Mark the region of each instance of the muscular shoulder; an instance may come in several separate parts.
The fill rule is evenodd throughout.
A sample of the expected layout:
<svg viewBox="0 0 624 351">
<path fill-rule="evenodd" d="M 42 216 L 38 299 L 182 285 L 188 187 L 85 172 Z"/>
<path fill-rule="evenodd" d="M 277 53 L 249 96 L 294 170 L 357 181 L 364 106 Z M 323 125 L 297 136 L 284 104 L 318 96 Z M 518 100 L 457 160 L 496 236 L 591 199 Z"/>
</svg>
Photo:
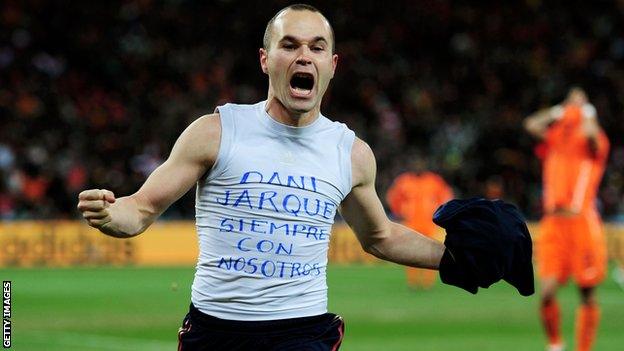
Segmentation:
<svg viewBox="0 0 624 351">
<path fill-rule="evenodd" d="M 221 125 L 219 113 L 214 113 L 207 115 L 201 116 L 191 123 L 181 134 L 172 151 L 172 156 L 176 155 L 186 157 L 202 163 L 209 167 L 215 162 L 219 149 L 221 134 Z"/>
<path fill-rule="evenodd" d="M 374 183 L 376 171 L 376 162 L 374 154 L 372 150 L 368 144 L 359 138 L 356 137 L 354 141 L 351 154 L 352 168 L 352 183 L 354 187 L 370 183 Z"/>
<path fill-rule="evenodd" d="M 197 134 L 196 136 L 201 137 L 212 139 L 217 139 L 217 142 L 220 138 L 221 132 L 221 127 L 220 116 L 218 112 L 210 114 L 204 115 L 198 118 L 189 125 L 188 129 Z"/>
</svg>

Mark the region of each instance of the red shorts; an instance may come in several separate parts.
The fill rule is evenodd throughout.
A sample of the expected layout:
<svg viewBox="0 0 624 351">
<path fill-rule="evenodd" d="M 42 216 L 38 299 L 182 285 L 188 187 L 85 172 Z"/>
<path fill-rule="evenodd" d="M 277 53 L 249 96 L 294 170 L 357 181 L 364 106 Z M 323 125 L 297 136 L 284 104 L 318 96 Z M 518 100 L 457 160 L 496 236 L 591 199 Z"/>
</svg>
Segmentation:
<svg viewBox="0 0 624 351">
<path fill-rule="evenodd" d="M 566 282 L 571 275 L 580 287 L 592 287 L 597 285 L 604 279 L 607 266 L 607 257 L 606 242 L 601 220 L 595 211 L 588 211 L 576 216 L 570 217 L 550 215 L 544 217 L 540 224 L 540 234 L 536 244 L 536 256 L 538 263 L 538 274 L 540 278 L 555 278 L 562 284 Z"/>
</svg>

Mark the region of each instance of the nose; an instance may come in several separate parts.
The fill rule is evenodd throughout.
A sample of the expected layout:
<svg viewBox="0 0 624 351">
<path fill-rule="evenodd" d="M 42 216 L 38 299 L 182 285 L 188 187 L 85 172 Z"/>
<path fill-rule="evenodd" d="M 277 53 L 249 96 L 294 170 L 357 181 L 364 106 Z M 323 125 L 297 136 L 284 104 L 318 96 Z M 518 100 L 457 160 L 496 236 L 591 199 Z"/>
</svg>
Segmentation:
<svg viewBox="0 0 624 351">
<path fill-rule="evenodd" d="M 306 45 L 302 45 L 300 48 L 299 56 L 297 58 L 296 62 L 297 64 L 305 66 L 311 64 L 312 62 L 309 56 L 310 51 L 308 47 Z"/>
</svg>

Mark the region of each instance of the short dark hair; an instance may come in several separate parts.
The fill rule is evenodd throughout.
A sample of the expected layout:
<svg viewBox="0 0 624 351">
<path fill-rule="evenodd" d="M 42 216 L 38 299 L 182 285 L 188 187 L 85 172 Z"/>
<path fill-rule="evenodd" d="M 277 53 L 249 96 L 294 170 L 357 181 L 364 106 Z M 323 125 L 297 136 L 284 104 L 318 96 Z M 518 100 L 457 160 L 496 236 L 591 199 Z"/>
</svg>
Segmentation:
<svg viewBox="0 0 624 351">
<path fill-rule="evenodd" d="M 324 17 L 329 25 L 331 37 L 331 45 L 332 53 L 336 52 L 335 51 L 335 40 L 334 31 L 332 26 L 322 12 L 315 7 L 307 4 L 294 4 L 286 7 L 277 12 L 270 20 L 267 24 L 263 38 L 263 48 L 268 51 L 273 30 L 273 26 L 274 22 L 279 15 L 288 10 L 299 11 L 308 11 L 318 13 Z"/>
</svg>

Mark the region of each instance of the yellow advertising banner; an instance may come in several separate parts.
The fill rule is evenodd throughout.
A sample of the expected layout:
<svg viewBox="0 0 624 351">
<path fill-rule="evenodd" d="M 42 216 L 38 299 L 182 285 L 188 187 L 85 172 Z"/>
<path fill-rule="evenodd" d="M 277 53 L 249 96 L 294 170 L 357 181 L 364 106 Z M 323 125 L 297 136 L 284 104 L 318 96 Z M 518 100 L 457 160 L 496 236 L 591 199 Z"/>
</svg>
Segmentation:
<svg viewBox="0 0 624 351">
<path fill-rule="evenodd" d="M 143 265 L 154 266 L 195 265 L 198 252 L 198 243 L 194 223 L 190 221 L 163 221 L 155 223 L 144 233 L 132 239 L 118 239 L 109 237 L 79 221 L 16 221 L 0 223 L 0 267 L 76 266 L 85 265 Z M 335 223 L 332 233 L 329 252 L 329 260 L 333 263 L 379 263 L 378 259 L 364 252 L 352 231 L 344 222 Z M 607 233 L 609 257 L 624 262 L 624 225 L 607 224 L 605 228 Z M 538 226 L 530 223 L 529 228 L 535 238 L 538 234 Z"/>
<path fill-rule="evenodd" d="M 189 221 L 177 221 L 157 222 L 144 233 L 132 239 L 118 239 L 107 236 L 81 222 L 68 221 L 22 222 L 18 221 L 0 224 L 0 266 L 64 266 L 87 265 L 153 265 L 157 266 L 176 265 L 194 265 L 198 251 L 194 223 Z"/>
</svg>

